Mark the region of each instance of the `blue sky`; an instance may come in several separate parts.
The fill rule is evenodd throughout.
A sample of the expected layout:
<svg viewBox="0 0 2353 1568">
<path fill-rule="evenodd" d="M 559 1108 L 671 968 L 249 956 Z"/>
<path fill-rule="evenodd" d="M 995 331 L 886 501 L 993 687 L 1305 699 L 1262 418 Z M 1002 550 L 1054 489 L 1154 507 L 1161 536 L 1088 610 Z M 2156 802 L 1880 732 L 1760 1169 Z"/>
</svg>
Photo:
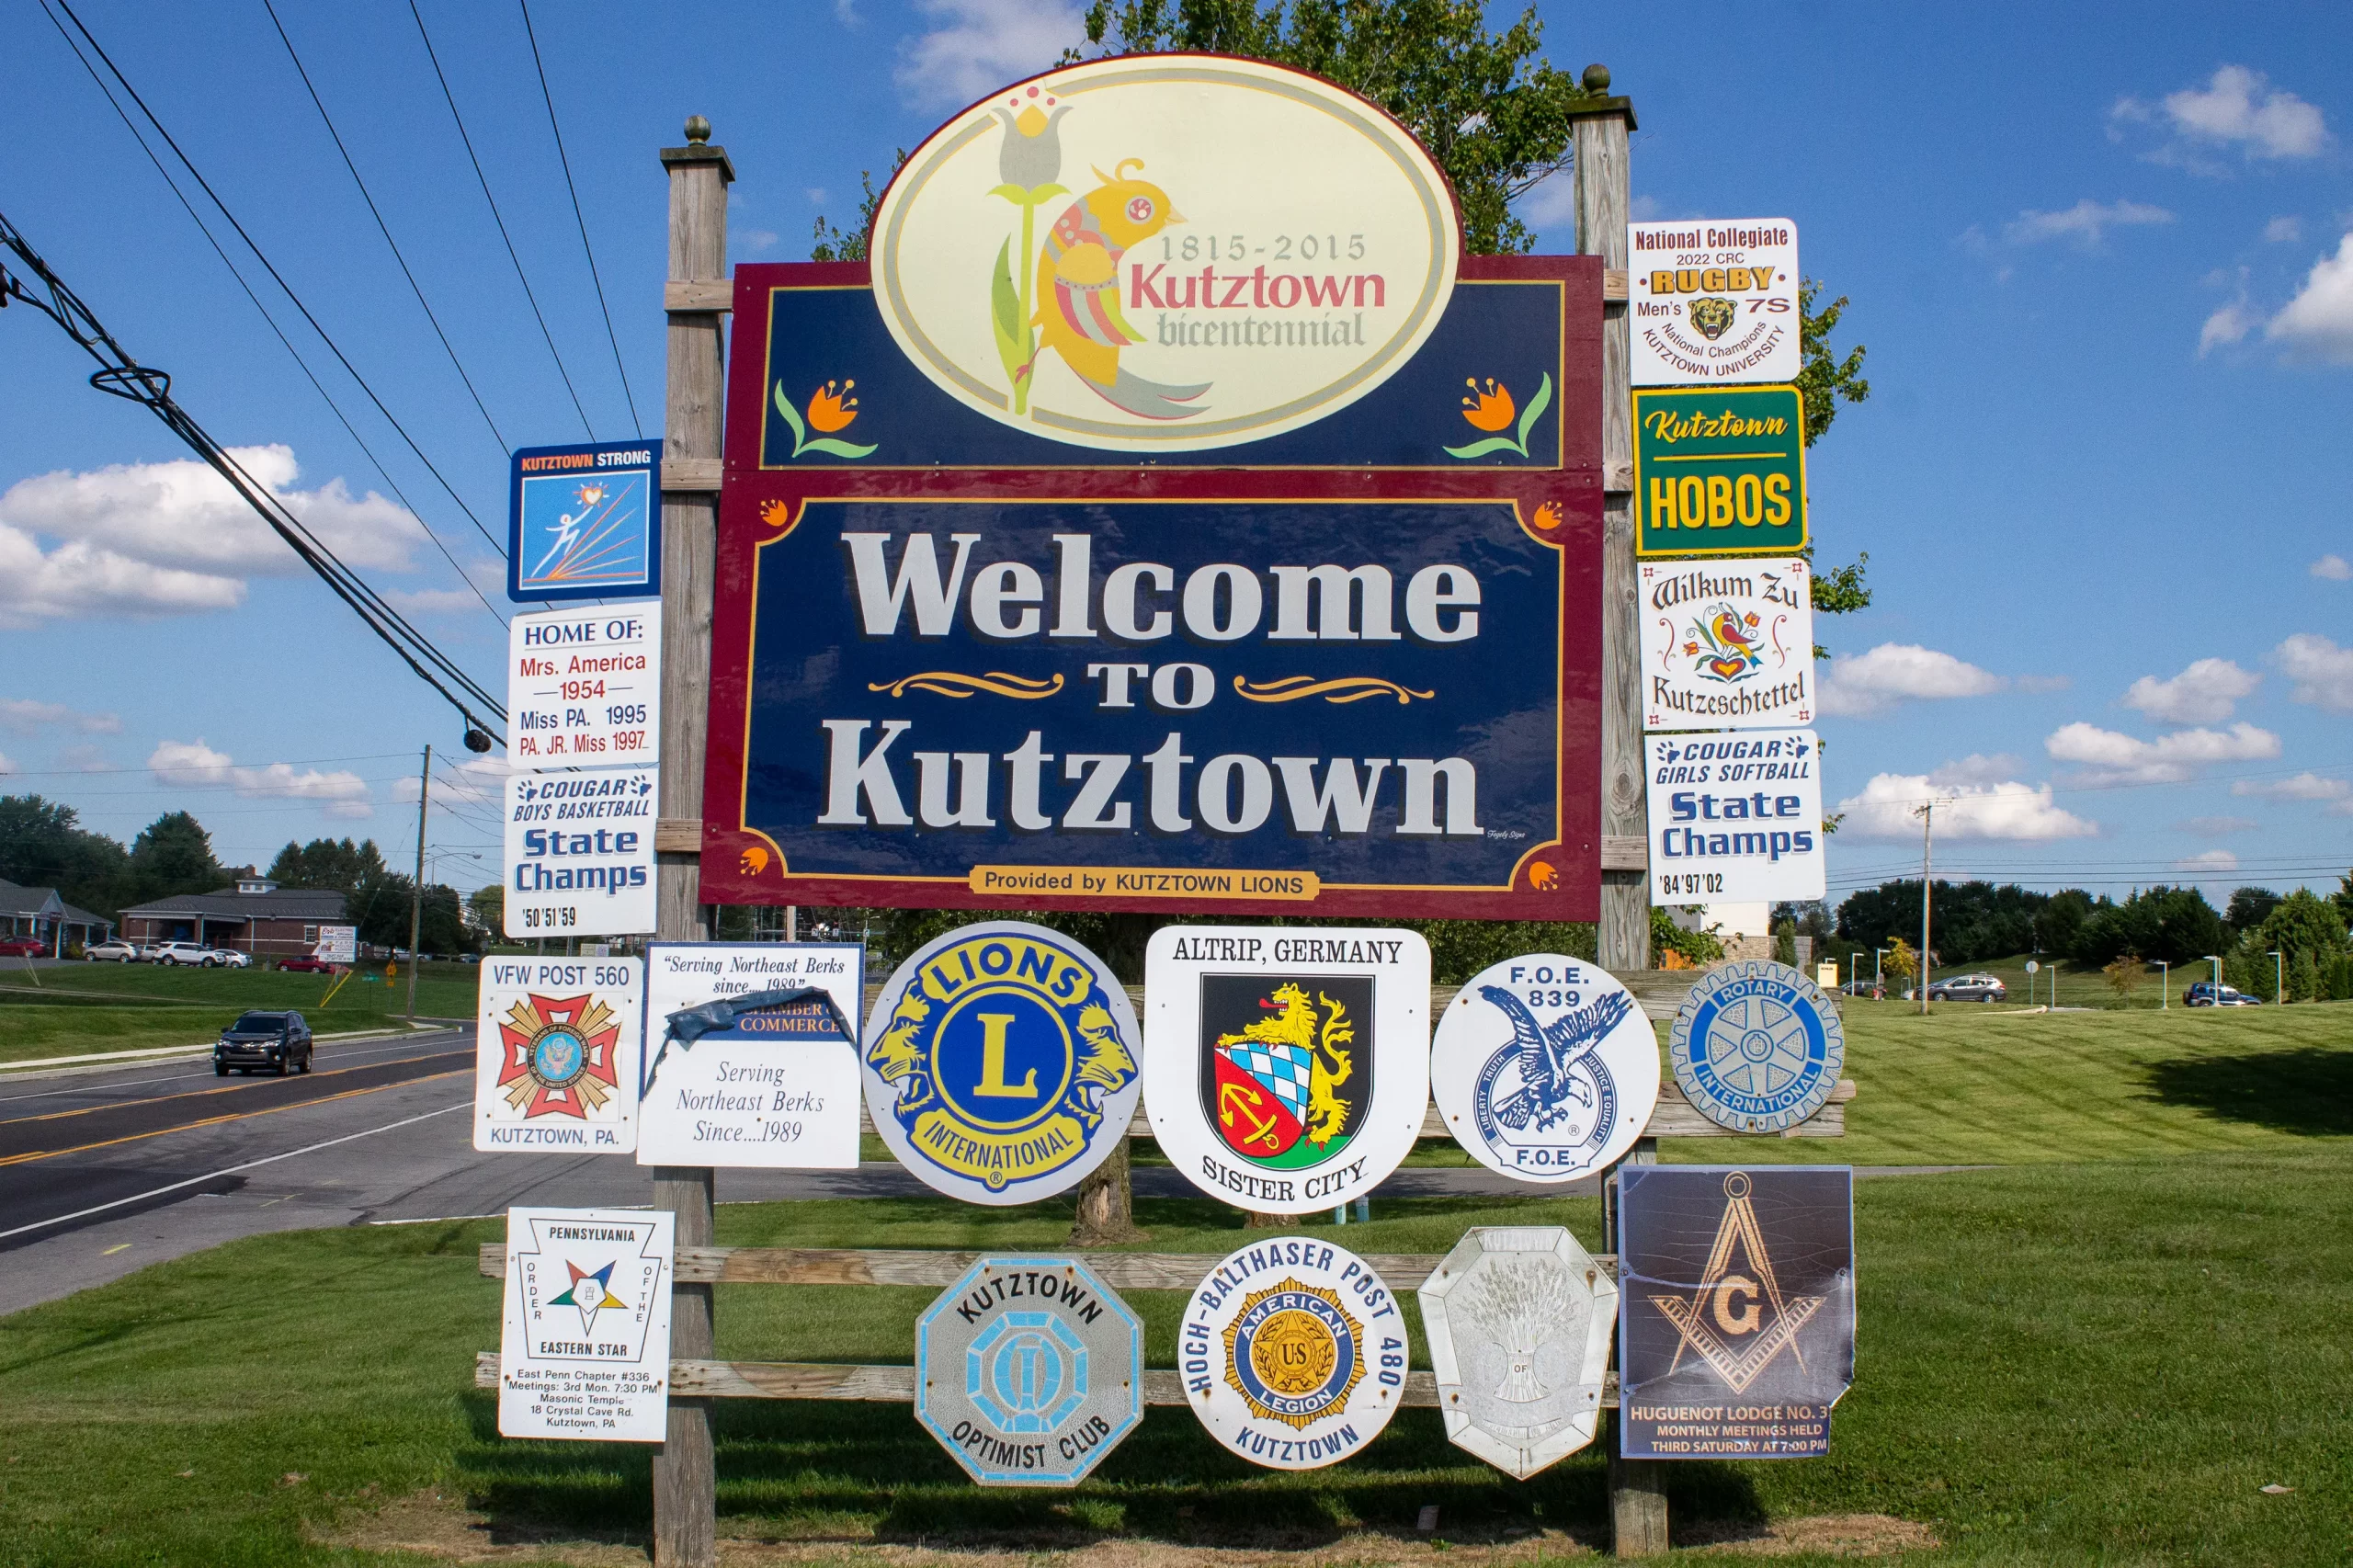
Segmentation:
<svg viewBox="0 0 2353 1568">
<path fill-rule="evenodd" d="M 2353 196 L 2347 27 L 2332 7 L 1807 7 L 1539 8 L 1555 64 L 1606 61 L 1642 117 L 1631 165 L 1642 215 L 1794 218 L 1806 271 L 1853 300 L 1842 340 L 1869 344 L 1872 401 L 1845 412 L 1809 461 L 1814 531 L 1825 562 L 1870 551 L 1871 609 L 1824 624 L 1828 796 L 1849 803 L 1832 851 L 1832 894 L 1917 867 L 1915 800 L 1952 798 L 1939 869 L 2113 892 L 2154 881 L 2329 886 L 2353 858 L 2353 499 L 2343 460 L 2353 403 Z M 90 824 L 126 835 L 166 808 L 196 810 L 226 861 L 265 860 L 290 837 L 366 833 L 404 862 L 414 845 L 416 748 L 461 758 L 454 719 L 258 528 L 188 480 L 184 451 L 147 413 L 87 390 L 80 353 L 32 312 L 0 314 L 0 787 L 69 801 Z M 533 17 L 638 415 L 659 433 L 665 181 L 654 156 L 690 111 L 709 115 L 739 171 L 731 223 L 738 260 L 802 257 L 814 216 L 850 217 L 859 179 L 968 99 L 1049 62 L 1077 26 L 1062 0 L 804 0 L 698 10 L 543 3 Z M 388 482 L 297 369 L 36 6 L 26 5 L 0 76 L 0 207 L 218 438 L 244 449 L 313 523 L 488 682 L 505 638 L 467 580 L 505 610 L 495 559 L 467 518 L 239 252 L 247 272 L 391 476 Z M 282 0 L 278 11 L 506 445 L 635 434 L 516 8 L 418 1 L 580 404 L 532 319 L 404 5 Z M 81 16 L 477 517 L 504 535 L 504 452 L 409 292 L 259 4 L 85 0 Z M 438 876 L 465 887 L 496 875 L 487 778 L 450 770 L 428 837 Z M 1563 192 L 1540 188 L 1522 206 L 1551 250 L 1569 248 Z"/>
</svg>

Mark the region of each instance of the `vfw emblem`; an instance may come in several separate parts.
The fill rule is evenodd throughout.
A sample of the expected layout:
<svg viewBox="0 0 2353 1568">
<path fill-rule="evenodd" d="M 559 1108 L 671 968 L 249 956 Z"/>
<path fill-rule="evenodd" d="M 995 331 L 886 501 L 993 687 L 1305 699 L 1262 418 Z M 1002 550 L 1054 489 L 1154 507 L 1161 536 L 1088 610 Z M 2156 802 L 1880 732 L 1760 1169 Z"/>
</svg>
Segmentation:
<svg viewBox="0 0 2353 1568">
<path fill-rule="evenodd" d="M 1299 1237 L 1282 1237 L 1234 1252 L 1209 1274 L 1188 1304 L 1179 1346 L 1179 1369 L 1193 1409 L 1213 1436 L 1243 1457 L 1270 1468 L 1303 1470 L 1333 1463 L 1358 1450 L 1383 1428 L 1401 1399 L 1408 1348 L 1402 1317 L 1389 1290 L 1363 1259 L 1343 1249 Z"/>
<path fill-rule="evenodd" d="M 1201 1095 L 1204 1113 L 1231 1153 L 1267 1169 L 1292 1169 L 1320 1164 L 1345 1150 L 1361 1126 L 1372 1096 L 1374 1067 L 1371 1051 L 1358 1049 L 1358 1029 L 1370 1029 L 1374 982 L 1370 977 L 1327 976 L 1290 978 L 1253 975 L 1210 975 L 1201 980 Z"/>
<path fill-rule="evenodd" d="M 509 1108 L 529 1119 L 552 1114 L 582 1118 L 602 1110 L 619 1089 L 615 1055 L 620 1034 L 620 1019 L 602 999 L 591 994 L 554 998 L 533 993 L 516 1002 L 497 1025 L 505 1049 L 496 1090 Z"/>
<path fill-rule="evenodd" d="M 971 1202 L 1026 1203 L 1066 1189 L 1089 1173 L 1127 1132 L 1141 1089 L 1134 1044 L 1140 1035 L 1124 992 L 1096 955 L 1057 933 L 1017 922 L 993 922 L 961 928 L 926 946 L 901 966 L 882 991 L 870 1020 L 862 1062 L 869 1114 L 900 1162 L 935 1188 Z"/>
</svg>

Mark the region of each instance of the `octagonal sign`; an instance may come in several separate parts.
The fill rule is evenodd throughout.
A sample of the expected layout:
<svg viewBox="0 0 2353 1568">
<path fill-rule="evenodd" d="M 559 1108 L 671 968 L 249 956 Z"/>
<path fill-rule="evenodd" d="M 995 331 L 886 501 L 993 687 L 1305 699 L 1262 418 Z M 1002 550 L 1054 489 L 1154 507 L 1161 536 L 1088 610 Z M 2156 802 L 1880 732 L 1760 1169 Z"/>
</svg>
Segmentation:
<svg viewBox="0 0 2353 1568">
<path fill-rule="evenodd" d="M 1063 1257 L 982 1257 L 926 1311 L 917 1324 L 915 1410 L 919 1420 L 977 1483 L 985 1485 L 1068 1486 L 1081 1481 L 1140 1421 L 1142 1411 L 1142 1331 L 1137 1316 L 1079 1260 Z"/>
<path fill-rule="evenodd" d="M 1469 1231 L 1418 1291 L 1446 1431 L 1452 1442 L 1518 1479 L 1525 1479 L 1594 1440 L 1619 1292 L 1615 1283 L 1564 1227 L 1493 1227 Z"/>
</svg>

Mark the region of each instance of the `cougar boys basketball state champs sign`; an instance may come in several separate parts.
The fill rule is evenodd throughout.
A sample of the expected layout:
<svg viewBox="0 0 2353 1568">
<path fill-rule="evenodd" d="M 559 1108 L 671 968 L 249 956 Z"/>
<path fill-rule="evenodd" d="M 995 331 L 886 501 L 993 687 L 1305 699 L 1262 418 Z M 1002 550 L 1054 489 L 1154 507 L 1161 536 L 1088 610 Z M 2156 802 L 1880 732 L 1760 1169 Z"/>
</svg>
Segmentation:
<svg viewBox="0 0 2353 1568">
<path fill-rule="evenodd" d="M 868 263 L 739 267 L 722 498 L 702 873 L 706 898 L 736 903 L 1591 919 L 1597 905 L 1601 274 L 1595 257 L 1463 258 L 1453 194 L 1427 153 L 1380 108 L 1324 81 L 1260 62 L 1182 54 L 1089 62 L 1013 85 L 956 117 L 914 152 L 880 202 Z"/>
</svg>

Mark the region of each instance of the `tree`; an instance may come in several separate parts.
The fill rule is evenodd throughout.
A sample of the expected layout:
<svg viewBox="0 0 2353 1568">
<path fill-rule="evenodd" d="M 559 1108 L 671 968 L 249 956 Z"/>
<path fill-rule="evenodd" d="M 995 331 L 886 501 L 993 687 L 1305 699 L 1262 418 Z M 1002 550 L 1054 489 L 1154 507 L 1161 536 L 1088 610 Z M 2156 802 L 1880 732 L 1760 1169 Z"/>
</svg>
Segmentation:
<svg viewBox="0 0 2353 1568">
<path fill-rule="evenodd" d="M 217 891 L 231 875 L 214 858 L 208 832 L 186 811 L 163 813 L 136 837 L 129 854 L 130 881 L 140 902 L 180 894 Z"/>
<path fill-rule="evenodd" d="M 75 809 L 37 795 L 0 796 L 0 879 L 28 886 L 55 886 L 64 901 L 108 916 L 118 911 L 127 892 L 129 857 L 121 845 L 109 836 L 80 828 Z"/>
<path fill-rule="evenodd" d="M 2325 999 L 2326 991 L 2321 968 L 2313 951 L 2307 949 L 2298 953 L 2288 972 L 2287 986 L 2290 999 L 2298 1003 Z"/>
<path fill-rule="evenodd" d="M 493 882 L 476 889 L 467 899 L 467 908 L 472 924 L 482 930 L 490 940 L 498 940 L 504 934 L 504 884 Z"/>
<path fill-rule="evenodd" d="M 2300 887 L 2278 902 L 2254 934 L 2263 949 L 2281 952 L 2283 964 L 2295 962 L 2302 956 L 2310 956 L 2316 961 L 2344 954 L 2347 947 L 2347 924 L 2333 903 Z"/>
<path fill-rule="evenodd" d="M 2353 870 L 2341 877 L 2338 891 L 2328 896 L 2342 916 L 2346 918 L 2349 927 L 2353 927 Z"/>
<path fill-rule="evenodd" d="M 2067 951 L 2079 962 L 2097 968 L 2126 953 L 2180 964 L 2222 950 L 2228 935 L 2220 917 L 2198 889 L 2160 885 L 2133 892 L 2120 904 L 2102 898 L 2081 922 Z"/>
<path fill-rule="evenodd" d="M 347 837 L 341 840 L 320 838 L 300 846 L 290 841 L 273 861 L 266 876 L 284 887 L 341 892 L 348 896 L 369 876 L 381 874 L 386 869 L 381 852 L 371 838 L 356 845 Z"/>
<path fill-rule="evenodd" d="M 412 878 L 385 869 L 364 877 L 347 897 L 347 916 L 357 927 L 359 941 L 386 948 L 408 946 Z"/>
<path fill-rule="evenodd" d="M 1777 962 L 1793 966 L 1797 963 L 1796 944 L 1798 929 L 1794 920 L 1784 917 L 1774 926 L 1772 943 L 1773 959 Z"/>
<path fill-rule="evenodd" d="M 2123 953 L 2109 960 L 2102 969 L 2108 983 L 2120 1004 L 2129 1002 L 2144 979 L 2146 966 L 2136 954 Z"/>
<path fill-rule="evenodd" d="M 441 883 L 426 884 L 419 912 L 418 949 L 424 953 L 446 956 L 477 949 L 474 933 L 465 921 L 463 902 L 454 888 Z M 406 906 L 400 910 L 401 935 L 395 946 L 407 944 Z"/>
<path fill-rule="evenodd" d="M 1902 982 L 1909 983 L 1918 971 L 1918 957 L 1904 938 L 1896 936 L 1888 947 L 1884 956 L 1884 969 Z"/>
<path fill-rule="evenodd" d="M 2242 887 L 2234 891 L 2226 907 L 2224 919 L 2234 933 L 2242 933 L 2259 927 L 2281 901 L 2280 895 L 2268 889 L 2254 887 Z"/>
</svg>

